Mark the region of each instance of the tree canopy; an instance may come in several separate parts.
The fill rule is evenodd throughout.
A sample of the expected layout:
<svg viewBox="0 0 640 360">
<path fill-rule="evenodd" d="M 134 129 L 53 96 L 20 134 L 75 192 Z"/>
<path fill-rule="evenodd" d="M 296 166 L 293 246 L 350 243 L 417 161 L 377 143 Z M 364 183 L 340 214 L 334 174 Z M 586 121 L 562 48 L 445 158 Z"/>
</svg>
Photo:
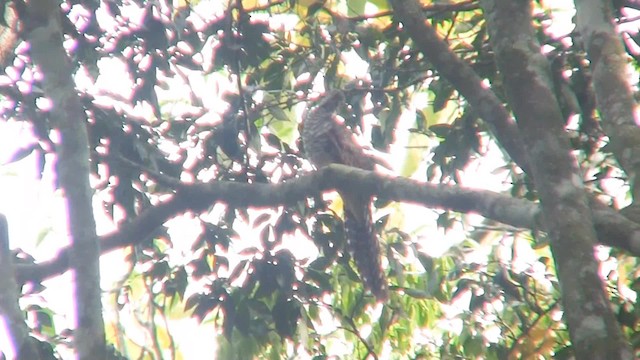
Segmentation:
<svg viewBox="0 0 640 360">
<path fill-rule="evenodd" d="M 17 124 L 30 135 L 11 151 L 2 168 L 0 178 L 28 165 L 64 199 L 45 211 L 65 213 L 63 233 L 8 212 L 0 218 L 0 313 L 7 327 L 4 355 L 24 359 L 185 359 L 211 351 L 220 359 L 281 358 L 321 359 L 554 358 L 632 359 L 640 354 L 639 258 L 640 254 L 640 180 L 640 132 L 637 106 L 640 41 L 637 25 L 640 4 L 637 0 L 561 2 L 497 0 L 428 1 L 416 0 L 354 0 L 98 1 L 4 0 L 0 55 L 1 132 Z M 306 109 L 333 88 L 346 96 L 338 111 L 345 125 L 382 165 L 374 172 L 336 164 L 314 170 L 305 155 L 300 126 Z M 389 300 L 380 302 L 365 289 L 346 238 L 341 199 L 337 192 L 373 197 L 375 228 L 383 252 L 382 265 L 389 289 Z M 24 249 L 24 240 L 9 236 L 8 229 L 21 226 L 42 227 L 38 246 L 56 244 L 57 251 L 44 258 Z M 73 313 L 60 313 L 55 302 L 73 302 Z M 72 282 L 68 292 L 57 285 Z"/>
</svg>

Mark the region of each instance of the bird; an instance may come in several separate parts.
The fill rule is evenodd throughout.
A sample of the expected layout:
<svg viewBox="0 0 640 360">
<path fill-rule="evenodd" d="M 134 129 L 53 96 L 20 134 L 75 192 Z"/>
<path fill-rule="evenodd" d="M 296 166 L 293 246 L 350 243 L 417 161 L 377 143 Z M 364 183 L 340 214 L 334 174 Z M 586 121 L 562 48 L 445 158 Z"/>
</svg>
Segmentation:
<svg viewBox="0 0 640 360">
<path fill-rule="evenodd" d="M 340 164 L 366 170 L 374 170 L 376 161 L 364 151 L 363 147 L 357 142 L 352 132 L 342 123 L 337 119 L 337 109 L 346 102 L 343 92 L 339 90 L 330 90 L 323 95 L 315 105 L 308 109 L 303 117 L 301 134 L 303 146 L 308 159 L 317 169 L 333 164 Z M 346 232 L 348 249 L 355 261 L 356 267 L 363 281 L 365 288 L 373 294 L 378 300 L 383 301 L 388 298 L 388 288 L 385 274 L 381 265 L 381 247 L 374 228 L 371 206 L 371 197 L 366 195 L 343 192 L 339 193 L 343 200 L 344 214 L 344 224 Z"/>
</svg>

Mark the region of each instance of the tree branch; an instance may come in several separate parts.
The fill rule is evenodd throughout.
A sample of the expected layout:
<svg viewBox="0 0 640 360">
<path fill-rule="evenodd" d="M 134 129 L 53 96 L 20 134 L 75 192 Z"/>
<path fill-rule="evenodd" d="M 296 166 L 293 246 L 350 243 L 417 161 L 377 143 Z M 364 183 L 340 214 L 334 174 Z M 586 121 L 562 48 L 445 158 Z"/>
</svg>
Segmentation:
<svg viewBox="0 0 640 360">
<path fill-rule="evenodd" d="M 457 186 L 429 184 L 405 178 L 395 177 L 339 165 L 332 165 L 288 182 L 277 184 L 250 184 L 220 181 L 211 183 L 183 184 L 172 198 L 146 210 L 132 221 L 123 225 L 119 230 L 101 237 L 102 253 L 127 246 L 139 244 L 148 239 L 157 228 L 176 215 L 188 211 L 201 212 L 217 202 L 226 203 L 233 207 L 274 207 L 284 205 L 293 205 L 320 192 L 334 190 L 359 192 L 391 200 L 466 213 L 476 213 L 488 218 L 514 227 L 536 230 L 545 230 L 538 220 L 539 209 L 536 203 L 485 190 L 470 189 Z M 640 256 L 640 226 L 600 203 L 593 202 L 594 222 L 599 237 L 603 244 L 623 249 Z M 69 249 L 64 247 L 55 259 L 35 265 L 17 265 L 19 282 L 39 281 L 61 274 L 69 269 Z"/>
<path fill-rule="evenodd" d="M 60 139 L 57 145 L 57 173 L 60 185 L 64 191 L 69 233 L 72 241 L 71 258 L 75 273 L 76 324 L 75 343 L 79 359 L 104 359 L 105 349 L 105 333 L 102 315 L 99 263 L 100 251 L 92 205 L 93 191 L 89 183 L 90 169 L 89 141 L 86 127 L 87 117 L 76 90 L 73 75 L 73 67 L 67 56 L 63 43 L 64 38 L 61 25 L 61 15 L 58 2 L 51 0 L 35 0 L 28 3 L 24 34 L 31 46 L 31 56 L 44 75 L 42 83 L 46 94 L 51 100 L 53 105 L 49 115 L 60 134 Z"/>
<path fill-rule="evenodd" d="M 634 113 L 635 103 L 627 72 L 627 58 L 622 41 L 612 21 L 613 17 L 610 1 L 596 0 L 576 1 L 577 19 L 577 27 L 584 47 L 587 51 L 591 65 L 597 105 L 602 119 L 603 128 L 610 139 L 610 148 L 617 160 L 628 176 L 632 194 L 635 201 L 640 197 L 640 131 L 637 117 Z"/>
<path fill-rule="evenodd" d="M 521 139 L 520 134 L 514 121 L 495 94 L 488 87 L 483 85 L 482 80 L 471 67 L 455 54 L 427 21 L 417 0 L 390 0 L 394 13 L 411 37 L 416 47 L 437 70 L 439 74 L 451 83 L 469 103 L 486 123 L 498 142 L 515 162 L 528 173 L 528 162 Z"/>
<path fill-rule="evenodd" d="M 530 167 L 541 203 L 543 222 L 547 230 L 560 284 L 564 315 L 577 358 L 599 358 L 624 359 L 631 358 L 631 351 L 616 320 L 605 291 L 603 281 L 598 272 L 598 263 L 592 251 L 597 237 L 583 182 L 575 158 L 572 154 L 567 134 L 563 131 L 564 119 L 553 90 L 553 83 L 550 68 L 537 40 L 533 26 L 531 1 L 517 3 L 510 0 L 480 0 L 488 23 L 491 45 L 495 52 L 497 65 L 503 79 L 509 103 L 517 119 L 529 157 Z"/>
<path fill-rule="evenodd" d="M 20 308 L 18 300 L 20 296 L 19 288 L 15 280 L 14 265 L 9 245 L 8 223 L 5 215 L 0 214 L 0 290 L 0 314 L 5 322 L 9 340 L 15 352 L 15 358 L 20 359 L 32 359 L 37 360 L 42 358 L 37 345 L 37 340 L 29 336 L 30 331 L 25 322 L 24 314 Z"/>
</svg>

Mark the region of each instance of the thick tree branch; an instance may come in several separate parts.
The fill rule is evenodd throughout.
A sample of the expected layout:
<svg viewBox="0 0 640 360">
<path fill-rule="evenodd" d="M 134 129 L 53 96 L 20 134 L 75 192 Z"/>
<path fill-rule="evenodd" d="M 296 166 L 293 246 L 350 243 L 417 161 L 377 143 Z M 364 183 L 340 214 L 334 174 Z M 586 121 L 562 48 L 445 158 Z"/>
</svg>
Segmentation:
<svg viewBox="0 0 640 360">
<path fill-rule="evenodd" d="M 514 161 L 529 175 L 534 176 L 528 169 L 528 161 L 523 142 L 516 124 L 495 94 L 487 87 L 483 85 L 482 80 L 469 65 L 463 61 L 451 51 L 446 43 L 430 25 L 420 10 L 420 4 L 415 0 L 390 0 L 398 20 L 402 22 L 417 47 L 423 54 L 436 68 L 439 74 L 451 82 L 454 86 L 478 112 L 481 117 L 486 121 L 497 140 Z M 593 219 L 601 243 L 625 249 L 639 255 L 636 241 L 633 234 L 635 225 L 614 212 L 590 196 L 589 201 L 601 211 L 606 211 L 608 215 L 606 223 L 621 221 L 631 226 L 624 226 L 620 228 L 605 226 L 607 230 L 603 232 L 603 218 L 597 218 Z"/>
<path fill-rule="evenodd" d="M 577 19 L 577 27 L 584 47 L 587 51 L 591 66 L 597 105 L 602 119 L 603 127 L 610 140 L 610 148 L 617 160 L 628 176 L 634 200 L 640 198 L 640 129 L 635 111 L 635 103 L 629 81 L 627 66 L 627 55 L 619 35 L 612 21 L 613 17 L 611 5 L 611 1 L 603 0 L 576 1 Z"/>
<path fill-rule="evenodd" d="M 585 190 L 575 158 L 571 154 L 568 137 L 563 130 L 563 117 L 553 89 L 550 67 L 542 53 L 533 28 L 531 2 L 514 2 L 510 0 L 480 0 L 488 23 L 491 44 L 496 54 L 497 64 L 503 78 L 509 102 L 516 116 L 530 160 L 530 166 L 541 202 L 543 221 L 547 230 L 561 288 L 564 315 L 577 358 L 612 359 L 632 359 L 631 352 L 610 306 L 593 252 L 593 246 L 596 242 L 596 234 Z"/>
<path fill-rule="evenodd" d="M 499 143 L 509 155 L 523 170 L 528 171 L 528 162 L 520 135 L 514 121 L 495 94 L 490 89 L 483 85 L 482 80 L 470 66 L 459 58 L 449 47 L 447 43 L 438 35 L 436 31 L 427 21 L 417 0 L 390 0 L 395 14 L 411 37 L 416 47 L 434 66 L 440 75 L 447 79 L 469 103 L 487 124 Z"/>
<path fill-rule="evenodd" d="M 4 320 L 9 341 L 10 341 L 15 352 L 15 358 L 22 359 L 32 359 L 37 360 L 41 358 L 36 341 L 28 335 L 30 331 L 25 322 L 24 314 L 19 306 L 18 300 L 20 296 L 19 288 L 15 280 L 14 265 L 9 245 L 8 224 L 6 217 L 0 213 L 0 290 L 0 315 Z"/>
<path fill-rule="evenodd" d="M 180 189 L 172 198 L 145 211 L 131 222 L 123 225 L 118 231 L 101 237 L 101 247 L 104 252 L 127 246 L 141 243 L 150 237 L 157 228 L 173 217 L 187 211 L 200 212 L 217 202 L 226 203 L 233 207 L 272 207 L 294 204 L 320 192 L 335 189 L 373 195 L 391 200 L 466 213 L 475 213 L 517 228 L 544 230 L 538 219 L 539 208 L 536 203 L 489 191 L 463 188 L 457 186 L 429 184 L 405 178 L 394 177 L 339 165 L 332 165 L 283 184 L 252 184 L 229 182 L 218 182 L 203 184 L 180 185 Z M 601 204 L 594 203 L 594 222 L 600 239 L 607 245 L 624 249 L 636 255 L 640 255 L 640 225 L 628 220 L 613 210 Z M 19 282 L 38 281 L 61 274 L 69 269 L 69 249 L 64 248 L 55 259 L 36 265 L 17 265 Z"/>
<path fill-rule="evenodd" d="M 52 102 L 53 106 L 49 115 L 60 134 L 60 139 L 57 148 L 57 173 L 60 185 L 64 191 L 69 231 L 72 243 L 70 258 L 75 271 L 75 292 L 77 328 L 75 334 L 75 343 L 79 359 L 102 359 L 106 355 L 104 322 L 102 316 L 99 264 L 100 252 L 92 206 L 93 190 L 89 184 L 90 164 L 89 141 L 86 127 L 87 117 L 76 90 L 73 75 L 73 67 L 63 46 L 63 36 L 58 2 L 51 0 L 35 0 L 29 2 L 25 22 L 25 37 L 30 42 L 32 60 L 38 65 L 44 76 L 42 83 L 46 94 Z"/>
</svg>

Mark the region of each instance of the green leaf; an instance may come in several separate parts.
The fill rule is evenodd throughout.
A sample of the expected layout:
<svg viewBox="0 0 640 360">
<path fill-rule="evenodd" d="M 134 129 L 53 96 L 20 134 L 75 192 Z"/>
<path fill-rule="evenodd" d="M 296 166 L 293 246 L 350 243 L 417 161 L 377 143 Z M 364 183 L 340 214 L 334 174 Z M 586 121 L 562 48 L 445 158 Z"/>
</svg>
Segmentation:
<svg viewBox="0 0 640 360">
<path fill-rule="evenodd" d="M 369 0 L 368 2 L 376 6 L 377 7 L 379 12 L 382 12 L 387 10 L 390 8 L 389 5 L 388 0 Z"/>
<path fill-rule="evenodd" d="M 364 14 L 365 14 L 365 8 L 366 4 L 370 1 L 364 0 L 350 0 L 349 2 L 348 0 L 348 5 L 347 9 L 348 9 L 347 15 L 351 17 L 356 16 L 360 16 Z"/>
<path fill-rule="evenodd" d="M 274 121 L 270 123 L 269 127 L 273 134 L 275 135 L 284 142 L 288 144 L 293 144 L 299 136 L 298 128 L 298 124 L 294 121 L 289 121 L 289 115 L 285 112 L 283 110 L 281 115 L 286 120 L 282 121 Z"/>
</svg>

